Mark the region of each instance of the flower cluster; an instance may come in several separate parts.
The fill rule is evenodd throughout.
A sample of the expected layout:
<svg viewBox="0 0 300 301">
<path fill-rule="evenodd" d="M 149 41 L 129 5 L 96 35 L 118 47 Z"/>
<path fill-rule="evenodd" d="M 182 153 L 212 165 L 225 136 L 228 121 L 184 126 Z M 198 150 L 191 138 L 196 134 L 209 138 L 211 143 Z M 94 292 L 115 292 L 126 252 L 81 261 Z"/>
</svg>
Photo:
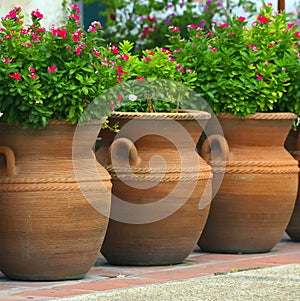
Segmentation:
<svg viewBox="0 0 300 301">
<path fill-rule="evenodd" d="M 270 3 L 264 3 L 253 23 L 249 25 L 247 19 L 242 16 L 234 16 L 225 23 L 214 23 L 212 30 L 206 31 L 203 27 L 192 24 L 188 26 L 188 38 L 184 40 L 180 33 L 171 28 L 169 37 L 172 49 L 176 60 L 181 62 L 182 66 L 197 73 L 196 90 L 210 105 L 217 114 L 221 112 L 229 112 L 242 117 L 255 112 L 278 111 L 291 111 L 300 114 L 300 31 L 294 23 L 289 23 L 288 15 L 282 12 L 275 11 Z"/>
</svg>

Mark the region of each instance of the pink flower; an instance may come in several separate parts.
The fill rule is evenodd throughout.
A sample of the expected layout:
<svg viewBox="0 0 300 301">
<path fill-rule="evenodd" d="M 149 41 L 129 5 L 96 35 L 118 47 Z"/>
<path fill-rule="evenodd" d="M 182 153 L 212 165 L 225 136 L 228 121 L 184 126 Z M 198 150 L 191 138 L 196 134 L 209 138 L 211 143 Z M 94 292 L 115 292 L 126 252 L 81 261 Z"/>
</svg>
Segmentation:
<svg viewBox="0 0 300 301">
<path fill-rule="evenodd" d="M 97 32 L 97 29 L 95 27 L 91 26 L 89 26 L 88 31 L 89 32 Z"/>
<path fill-rule="evenodd" d="M 181 53 L 183 51 L 181 49 L 177 49 L 173 51 L 176 53 Z"/>
<path fill-rule="evenodd" d="M 30 73 L 32 74 L 28 75 L 31 79 L 36 79 L 36 77 L 37 77 L 35 73 Z"/>
<path fill-rule="evenodd" d="M 80 19 L 80 16 L 76 14 L 71 14 L 67 17 L 70 19 L 73 19 L 77 21 L 81 20 Z"/>
<path fill-rule="evenodd" d="M 125 54 L 122 54 L 117 57 L 126 61 L 130 60 L 129 59 L 129 56 Z"/>
<path fill-rule="evenodd" d="M 256 73 L 257 80 L 263 80 L 263 77 L 261 75 L 257 74 Z"/>
<path fill-rule="evenodd" d="M 294 33 L 296 34 L 295 35 L 294 34 L 295 38 L 300 38 L 300 32 L 299 31 Z"/>
<path fill-rule="evenodd" d="M 103 28 L 103 27 L 100 21 L 94 21 L 90 24 L 94 27 L 99 27 L 100 29 Z"/>
<path fill-rule="evenodd" d="M 187 26 L 189 29 L 194 29 L 198 28 L 198 26 L 194 24 L 191 24 Z"/>
<path fill-rule="evenodd" d="M 270 21 L 271 20 L 266 17 L 260 14 L 257 18 L 257 20 L 261 23 L 269 23 Z"/>
<path fill-rule="evenodd" d="M 72 38 L 74 42 L 80 42 L 80 37 L 82 36 L 82 32 L 79 28 L 74 34 L 73 32 Z"/>
<path fill-rule="evenodd" d="M 144 56 L 143 55 L 143 60 L 146 61 L 151 61 L 152 59 L 152 58 Z"/>
<path fill-rule="evenodd" d="M 15 11 L 10 11 L 5 17 L 5 19 L 11 18 L 12 19 L 16 18 L 17 15 Z"/>
<path fill-rule="evenodd" d="M 32 73 L 36 72 L 35 68 L 30 67 L 28 68 L 29 72 L 33 72 Z"/>
<path fill-rule="evenodd" d="M 109 47 L 109 51 L 110 49 L 114 54 L 118 54 L 119 53 L 118 49 L 115 45 L 111 45 L 113 46 Z"/>
<path fill-rule="evenodd" d="M 144 81 L 146 79 L 142 76 L 137 76 L 136 80 L 137 79 L 139 81 Z"/>
<path fill-rule="evenodd" d="M 42 19 L 43 17 L 43 13 L 42 15 L 39 11 L 39 9 L 35 9 L 37 10 L 32 11 L 31 15 L 37 18 L 38 19 Z"/>
<path fill-rule="evenodd" d="M 245 17 L 241 16 L 236 19 L 239 21 L 243 22 L 247 19 Z"/>
<path fill-rule="evenodd" d="M 172 25 L 173 26 L 169 26 L 169 30 L 174 31 L 172 32 L 178 33 L 179 32 L 179 28 Z"/>
<path fill-rule="evenodd" d="M 291 23 L 287 24 L 288 28 L 292 29 L 294 27 L 295 23 L 294 21 L 293 23 Z"/>
<path fill-rule="evenodd" d="M 110 109 L 112 109 L 112 111 L 115 107 L 115 104 L 112 102 L 110 105 Z"/>
<path fill-rule="evenodd" d="M 252 49 L 254 51 L 258 51 L 258 48 L 253 44 L 248 44 L 247 47 Z"/>
<path fill-rule="evenodd" d="M 75 50 L 76 54 L 79 56 L 82 52 L 82 50 L 81 45 L 80 45 L 76 47 Z"/>
<path fill-rule="evenodd" d="M 172 55 L 172 52 L 169 50 L 165 48 L 160 48 L 161 52 L 167 53 L 168 55 Z"/>
<path fill-rule="evenodd" d="M 48 71 L 49 73 L 53 73 L 56 72 L 57 68 L 57 67 L 53 65 L 48 67 Z"/>
<path fill-rule="evenodd" d="M 72 4 L 70 5 L 71 9 L 75 10 L 78 14 L 80 14 L 80 10 L 78 6 L 76 4 Z"/>
<path fill-rule="evenodd" d="M 213 52 L 217 52 L 217 48 L 210 48 L 210 51 Z"/>
<path fill-rule="evenodd" d="M 67 33 L 66 29 L 58 29 L 58 35 L 63 38 L 66 38 L 67 34 Z"/>
<path fill-rule="evenodd" d="M 227 23 L 223 23 L 219 25 L 219 28 L 228 28 L 228 24 Z"/>
<path fill-rule="evenodd" d="M 3 57 L 2 62 L 7 64 L 10 63 L 10 59 L 6 58 L 4 58 Z"/>
<path fill-rule="evenodd" d="M 18 72 L 13 72 L 15 73 L 11 73 L 10 72 L 9 77 L 16 79 L 14 80 L 20 80 L 21 78 L 21 74 Z"/>
<path fill-rule="evenodd" d="M 94 56 L 101 57 L 101 53 L 97 51 L 93 51 L 92 53 Z"/>
</svg>

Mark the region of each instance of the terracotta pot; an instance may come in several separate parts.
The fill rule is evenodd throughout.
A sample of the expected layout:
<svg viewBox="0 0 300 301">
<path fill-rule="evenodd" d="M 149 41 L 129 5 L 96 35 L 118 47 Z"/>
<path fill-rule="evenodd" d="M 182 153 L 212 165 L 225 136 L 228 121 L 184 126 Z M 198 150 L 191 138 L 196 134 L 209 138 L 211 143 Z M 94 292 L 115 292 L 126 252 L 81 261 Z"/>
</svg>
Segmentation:
<svg viewBox="0 0 300 301">
<path fill-rule="evenodd" d="M 300 184 L 300 174 L 298 174 L 299 185 L 298 186 L 298 191 L 295 208 L 294 208 L 292 216 L 286 229 L 286 232 L 292 240 L 300 242 L 300 188 L 299 190 Z M 298 127 L 297 131 L 290 131 L 286 141 L 285 140 L 285 145 L 288 150 L 294 158 L 298 161 L 298 165 L 300 166 L 300 128 Z"/>
<path fill-rule="evenodd" d="M 76 126 L 63 122 L 54 122 L 45 128 L 34 131 L 17 126 L 0 125 L 0 269 L 8 278 L 26 280 L 61 280 L 82 278 L 93 265 L 98 257 L 109 219 L 93 208 L 94 204 L 88 202 L 82 193 L 76 179 L 73 168 L 73 159 L 78 155 L 85 164 L 91 160 L 96 161 L 90 149 L 89 153 L 92 159 L 85 155 L 86 141 L 82 140 L 78 149 L 72 153 L 73 136 Z M 94 196 L 103 207 L 110 207 L 111 187 L 110 177 L 105 168 L 97 164 L 102 185 L 98 185 L 99 177 L 93 178 L 88 175 L 81 176 L 81 185 L 87 192 Z M 89 132 L 96 125 L 85 127 L 86 137 L 90 137 Z"/>
<path fill-rule="evenodd" d="M 170 114 L 164 113 L 115 113 L 110 116 L 110 124 L 119 123 L 120 132 L 116 134 L 102 132 L 103 145 L 96 154 L 101 162 L 106 162 L 106 166 L 112 177 L 112 206 L 108 229 L 105 238 L 101 251 L 110 264 L 121 265 L 162 265 L 182 262 L 194 249 L 207 219 L 211 198 L 211 167 L 196 153 L 196 144 L 207 121 L 211 117 L 208 113 L 196 111 L 195 112 Z"/>
<path fill-rule="evenodd" d="M 204 158 L 210 159 L 210 146 L 219 147 L 226 161 L 218 160 L 210 162 L 213 168 L 214 176 L 218 174 L 226 164 L 224 177 L 220 188 L 212 202 L 209 217 L 198 244 L 203 251 L 233 253 L 251 253 L 266 252 L 273 248 L 280 240 L 290 219 L 295 203 L 298 185 L 298 164 L 284 147 L 284 142 L 296 115 L 289 113 L 258 113 L 241 120 L 231 115 L 223 114 L 218 118 L 224 132 L 224 137 L 217 135 L 210 136 L 202 145 L 201 154 Z"/>
</svg>

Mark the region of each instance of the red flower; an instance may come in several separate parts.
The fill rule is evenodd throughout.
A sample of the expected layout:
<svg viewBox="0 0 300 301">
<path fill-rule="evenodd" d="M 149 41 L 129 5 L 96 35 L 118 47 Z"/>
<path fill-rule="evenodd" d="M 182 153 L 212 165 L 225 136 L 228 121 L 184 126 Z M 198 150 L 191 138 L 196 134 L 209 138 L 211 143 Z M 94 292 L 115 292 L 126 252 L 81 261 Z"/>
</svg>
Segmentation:
<svg viewBox="0 0 300 301">
<path fill-rule="evenodd" d="M 117 97 L 117 102 L 121 102 L 122 101 L 122 97 L 121 94 L 118 94 Z"/>
<path fill-rule="evenodd" d="M 110 19 L 113 21 L 117 20 L 116 19 L 116 15 L 114 14 L 110 14 Z"/>
<path fill-rule="evenodd" d="M 296 32 L 295 34 L 295 38 L 300 38 L 300 32 Z"/>
<path fill-rule="evenodd" d="M 18 72 L 14 72 L 16 73 L 11 73 L 10 72 L 9 77 L 13 78 L 17 80 L 20 80 L 21 78 L 21 74 Z"/>
<path fill-rule="evenodd" d="M 154 17 L 150 17 L 152 16 L 148 15 L 147 18 L 151 23 L 152 21 L 152 23 L 156 21 L 156 18 Z"/>
<path fill-rule="evenodd" d="M 144 81 L 146 79 L 142 76 L 137 76 L 136 80 L 137 79 L 139 81 Z"/>
<path fill-rule="evenodd" d="M 257 18 L 257 20 L 261 23 L 269 23 L 270 21 L 271 20 L 266 17 L 260 14 Z"/>
</svg>

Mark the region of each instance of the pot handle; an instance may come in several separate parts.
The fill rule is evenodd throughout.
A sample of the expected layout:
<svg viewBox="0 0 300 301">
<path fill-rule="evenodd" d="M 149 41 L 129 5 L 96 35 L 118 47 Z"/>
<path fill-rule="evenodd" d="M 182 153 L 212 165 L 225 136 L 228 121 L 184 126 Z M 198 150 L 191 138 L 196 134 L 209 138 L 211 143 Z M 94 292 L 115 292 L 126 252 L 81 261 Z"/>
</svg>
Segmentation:
<svg viewBox="0 0 300 301">
<path fill-rule="evenodd" d="M 138 156 L 138 152 L 135 145 L 134 144 L 130 139 L 122 137 L 123 138 L 118 138 L 114 140 L 109 149 L 109 154 L 108 163 L 112 163 L 121 166 L 125 166 L 132 165 L 136 166 L 140 165 L 142 159 Z"/>
<path fill-rule="evenodd" d="M 200 150 L 200 155 L 206 162 L 217 161 L 228 161 L 230 152 L 228 143 L 224 136 L 218 134 L 215 134 L 208 136 L 203 143 Z M 212 156 L 212 148 L 213 150 L 213 159 Z"/>
<path fill-rule="evenodd" d="M 16 174 L 15 156 L 14 152 L 13 151 L 10 147 L 6 146 L 0 146 L 0 156 L 1 154 L 5 156 L 6 164 L 6 174 L 7 176 L 11 176 L 15 174 Z"/>
</svg>

